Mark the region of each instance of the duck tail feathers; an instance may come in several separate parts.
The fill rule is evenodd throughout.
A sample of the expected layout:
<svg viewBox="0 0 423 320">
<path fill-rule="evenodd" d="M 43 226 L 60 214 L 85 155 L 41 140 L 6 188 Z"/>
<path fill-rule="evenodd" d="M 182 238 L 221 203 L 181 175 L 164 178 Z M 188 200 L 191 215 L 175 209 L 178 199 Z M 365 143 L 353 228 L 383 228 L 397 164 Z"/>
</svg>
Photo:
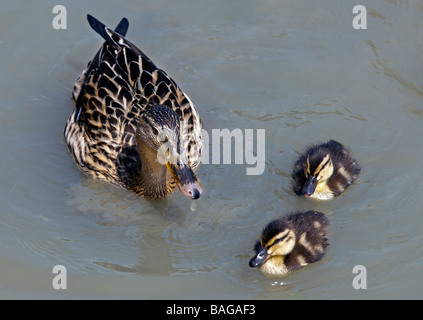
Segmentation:
<svg viewBox="0 0 423 320">
<path fill-rule="evenodd" d="M 87 14 L 87 19 L 89 23 L 93 30 L 103 37 L 104 40 L 109 41 L 107 42 L 113 41 L 111 38 L 110 32 L 108 32 L 109 28 L 108 28 L 101 22 L 100 21 L 89 14 Z M 119 23 L 114 31 L 123 37 L 125 36 L 129 27 L 129 23 L 127 19 L 123 18 Z"/>
<path fill-rule="evenodd" d="M 128 29 L 129 27 L 129 23 L 127 19 L 125 18 L 123 18 L 116 27 L 115 30 L 115 32 L 119 34 L 123 37 L 125 37 Z"/>
</svg>

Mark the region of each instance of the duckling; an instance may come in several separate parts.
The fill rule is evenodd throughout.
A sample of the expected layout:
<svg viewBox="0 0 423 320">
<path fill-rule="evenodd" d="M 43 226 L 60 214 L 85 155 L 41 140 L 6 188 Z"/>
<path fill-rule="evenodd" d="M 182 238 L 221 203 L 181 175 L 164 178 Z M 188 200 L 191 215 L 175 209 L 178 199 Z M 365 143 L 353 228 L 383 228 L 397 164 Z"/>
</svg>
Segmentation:
<svg viewBox="0 0 423 320">
<path fill-rule="evenodd" d="M 326 248 L 329 244 L 327 237 L 327 230 L 329 222 L 323 213 L 312 211 L 298 212 L 289 214 L 279 219 L 271 221 L 263 230 L 254 248 L 256 254 L 249 262 L 250 268 L 259 267 L 261 272 L 270 275 L 285 275 L 311 263 L 318 261 L 325 255 Z"/>
<path fill-rule="evenodd" d="M 357 177 L 361 170 L 357 160 L 354 157 L 351 152 L 340 143 L 334 140 L 330 140 L 329 142 L 309 147 L 305 154 L 299 157 L 294 166 L 292 175 L 294 192 L 298 195 L 324 200 L 328 200 L 340 195 L 348 186 L 350 186 Z"/>
<path fill-rule="evenodd" d="M 66 124 L 64 132 L 65 142 L 70 153 L 80 170 L 94 178 L 107 181 L 149 198 L 161 198 L 166 196 L 178 186 L 183 194 L 193 199 L 199 198 L 203 189 L 194 172 L 199 165 L 202 151 L 201 122 L 197 109 L 191 100 L 165 72 L 157 67 L 143 52 L 125 38 L 129 25 L 128 20 L 124 17 L 114 31 L 110 29 L 89 14 L 87 18 L 90 25 L 105 41 L 93 59 L 88 64 L 76 81 L 72 95 L 75 107 Z"/>
</svg>

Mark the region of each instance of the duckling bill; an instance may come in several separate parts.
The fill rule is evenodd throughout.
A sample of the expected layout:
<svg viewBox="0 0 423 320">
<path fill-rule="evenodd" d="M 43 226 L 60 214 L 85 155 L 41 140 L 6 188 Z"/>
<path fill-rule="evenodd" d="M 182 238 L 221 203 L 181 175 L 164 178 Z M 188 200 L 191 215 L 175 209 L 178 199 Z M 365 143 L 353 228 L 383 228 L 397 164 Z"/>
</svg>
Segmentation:
<svg viewBox="0 0 423 320">
<path fill-rule="evenodd" d="M 324 200 L 328 200 L 340 195 L 346 188 L 350 186 L 360 173 L 360 166 L 351 151 L 335 140 L 330 140 L 329 142 L 311 146 L 304 154 L 299 157 L 294 166 L 292 175 L 294 192 L 298 195 L 308 197 Z"/>
<path fill-rule="evenodd" d="M 256 254 L 249 262 L 250 268 L 259 267 L 260 271 L 269 275 L 285 275 L 309 264 L 320 260 L 324 255 L 329 244 L 327 237 L 327 232 L 329 221 L 323 213 L 311 211 L 292 213 L 272 221 L 264 228 L 254 248 Z"/>
<path fill-rule="evenodd" d="M 203 189 L 195 173 L 200 163 L 202 149 L 201 122 L 197 109 L 190 99 L 167 73 L 160 69 L 138 48 L 125 38 L 129 25 L 128 19 L 123 18 L 114 31 L 89 14 L 87 18 L 90 25 L 104 40 L 103 45 L 76 81 L 72 95 L 75 107 L 68 120 L 64 132 L 65 141 L 71 155 L 80 170 L 94 178 L 107 181 L 149 198 L 161 198 L 166 196 L 178 187 L 183 194 L 192 199 L 199 198 Z"/>
</svg>

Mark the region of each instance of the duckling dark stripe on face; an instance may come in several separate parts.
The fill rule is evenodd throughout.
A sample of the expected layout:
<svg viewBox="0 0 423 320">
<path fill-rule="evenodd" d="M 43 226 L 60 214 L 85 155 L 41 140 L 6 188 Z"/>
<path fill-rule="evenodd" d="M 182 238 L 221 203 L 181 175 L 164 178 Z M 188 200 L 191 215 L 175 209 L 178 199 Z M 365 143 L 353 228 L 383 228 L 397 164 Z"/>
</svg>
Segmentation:
<svg viewBox="0 0 423 320">
<path fill-rule="evenodd" d="M 275 236 L 265 243 L 264 246 L 268 248 L 275 244 L 275 242 L 280 241 L 281 241 L 288 235 L 289 231 L 288 229 L 280 233 Z"/>
<path fill-rule="evenodd" d="M 330 155 L 328 153 L 323 159 L 319 165 L 314 172 L 313 176 L 317 176 L 324 167 L 329 163 L 330 159 Z"/>
</svg>

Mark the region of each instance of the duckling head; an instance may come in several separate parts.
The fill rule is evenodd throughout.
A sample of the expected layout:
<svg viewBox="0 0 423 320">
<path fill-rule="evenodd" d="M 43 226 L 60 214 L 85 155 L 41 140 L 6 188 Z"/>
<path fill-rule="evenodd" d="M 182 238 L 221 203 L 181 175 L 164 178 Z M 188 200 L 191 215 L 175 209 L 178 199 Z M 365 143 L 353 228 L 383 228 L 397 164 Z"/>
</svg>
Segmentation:
<svg viewBox="0 0 423 320">
<path fill-rule="evenodd" d="M 255 248 L 256 255 L 249 261 L 249 266 L 253 268 L 263 266 L 269 259 L 281 259 L 282 264 L 285 256 L 292 252 L 296 243 L 296 234 L 284 221 L 278 220 L 270 222 L 263 231 L 258 242 L 256 243 Z"/>
<path fill-rule="evenodd" d="M 158 164 L 166 166 L 171 176 L 182 193 L 186 196 L 193 199 L 198 199 L 202 193 L 203 189 L 189 162 L 187 152 L 184 147 L 184 140 L 181 134 L 181 122 L 177 114 L 170 107 L 158 104 L 153 105 L 148 105 L 138 119 L 138 124 L 136 138 L 139 151 L 148 149 L 149 152 L 143 152 L 150 154 L 145 159 L 156 165 Z"/>
<path fill-rule="evenodd" d="M 329 153 L 321 152 L 320 151 L 313 153 L 308 153 L 307 156 L 306 164 L 304 167 L 304 172 L 306 179 L 301 191 L 304 196 L 308 197 L 312 196 L 316 189 L 324 188 L 326 182 L 332 175 L 334 171 L 334 167 L 332 159 Z"/>
</svg>

